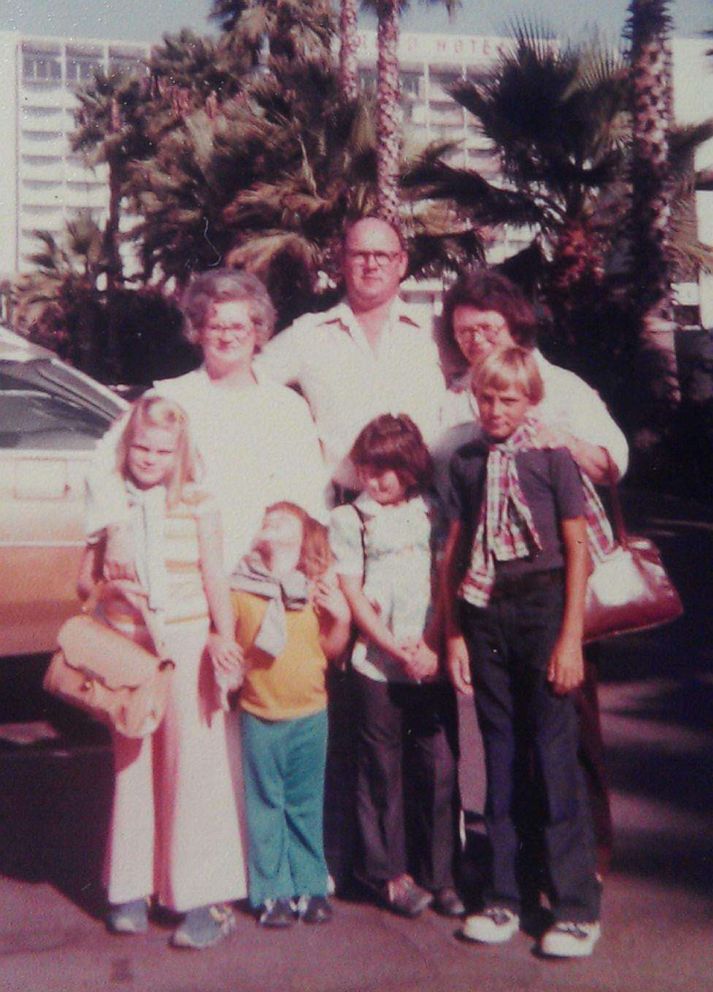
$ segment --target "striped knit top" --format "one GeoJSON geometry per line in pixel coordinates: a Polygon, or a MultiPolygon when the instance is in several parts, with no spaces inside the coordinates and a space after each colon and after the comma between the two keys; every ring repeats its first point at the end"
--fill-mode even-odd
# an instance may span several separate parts
{"type": "MultiPolygon", "coordinates": [[[[218,512],[216,500],[204,493],[194,493],[164,515],[162,539],[166,580],[166,608],[162,615],[163,623],[171,624],[207,619],[209,613],[201,572],[199,538],[199,521],[201,517],[218,512]]],[[[109,625],[135,639],[145,639],[146,628],[141,611],[117,591],[110,587],[101,594],[97,612],[109,625]]]]}

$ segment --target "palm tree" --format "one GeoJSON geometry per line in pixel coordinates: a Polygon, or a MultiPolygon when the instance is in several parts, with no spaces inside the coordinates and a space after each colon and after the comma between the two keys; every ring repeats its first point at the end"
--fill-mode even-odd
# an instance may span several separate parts
{"type": "MultiPolygon", "coordinates": [[[[257,75],[237,97],[223,102],[212,117],[199,109],[188,116],[181,126],[163,136],[153,157],[136,165],[136,208],[143,220],[136,236],[144,254],[146,274],[182,286],[192,273],[220,264],[240,265],[262,276],[274,294],[282,325],[306,310],[326,305],[336,293],[339,274],[337,243],[345,220],[376,211],[376,141],[370,108],[363,98],[351,103],[343,98],[336,64],[315,60],[273,58],[267,72],[257,75]]],[[[415,202],[403,216],[412,239],[414,268],[428,273],[464,264],[465,257],[479,257],[480,243],[471,231],[464,231],[448,210],[415,202]]]]}
{"type": "MultiPolygon", "coordinates": [[[[401,146],[401,120],[398,45],[400,13],[409,7],[409,0],[363,0],[364,5],[376,11],[378,20],[377,33],[377,112],[376,123],[378,156],[377,163],[377,182],[378,214],[398,227],[399,221],[399,181],[401,146]]],[[[422,0],[428,3],[442,3],[451,16],[460,4],[460,0],[422,0]]]]}
{"type": "Polygon", "coordinates": [[[347,103],[342,99],[336,67],[319,61],[274,59],[270,72],[255,78],[245,93],[223,104],[212,119],[199,110],[161,142],[154,157],[137,168],[137,205],[144,220],[139,233],[148,268],[182,284],[193,271],[227,263],[244,266],[262,275],[274,291],[286,319],[313,305],[325,279],[336,276],[335,246],[344,218],[372,211],[375,205],[375,136],[363,103],[347,103]]]}
{"type": "Polygon", "coordinates": [[[322,56],[328,53],[335,33],[335,19],[331,0],[314,0],[310,3],[300,0],[213,0],[209,17],[218,22],[223,32],[231,37],[239,47],[243,47],[250,52],[255,67],[261,62],[264,47],[272,57],[322,56]]]}
{"type": "Polygon", "coordinates": [[[153,48],[149,63],[150,81],[151,116],[155,130],[171,129],[193,110],[234,97],[242,88],[246,77],[252,69],[252,54],[231,44],[225,35],[215,39],[197,35],[189,29],[183,29],[176,35],[164,35],[163,44],[153,48]]]}
{"type": "Polygon", "coordinates": [[[107,75],[99,69],[91,82],[77,92],[78,106],[74,114],[76,126],[70,137],[70,145],[73,151],[81,151],[90,168],[104,163],[107,167],[109,200],[103,239],[103,262],[109,290],[123,283],[122,265],[119,245],[120,205],[126,191],[130,163],[149,154],[153,145],[146,131],[145,98],[145,77],[120,73],[107,75]]]}
{"type": "Polygon", "coordinates": [[[669,237],[671,216],[672,184],[669,149],[672,118],[672,89],[669,0],[630,0],[627,29],[630,39],[631,92],[633,127],[632,166],[632,224],[634,267],[637,293],[637,311],[642,347],[658,370],[653,377],[655,397],[668,404],[676,404],[680,398],[675,352],[669,237]]]}
{"type": "Polygon", "coordinates": [[[340,39],[340,82],[344,99],[353,101],[357,99],[359,87],[358,80],[357,46],[358,0],[341,0],[339,29],[340,39]]]}
{"type": "Polygon", "coordinates": [[[35,267],[34,271],[20,275],[13,286],[12,295],[13,304],[12,317],[14,329],[35,341],[49,347],[84,371],[102,379],[107,378],[107,366],[112,364],[114,355],[107,356],[102,337],[102,307],[103,295],[99,288],[104,269],[104,234],[87,211],[68,223],[65,238],[60,242],[48,231],[34,232],[40,246],[28,259],[35,267]]]}
{"type": "Polygon", "coordinates": [[[580,299],[585,285],[595,292],[601,282],[615,224],[623,212],[623,200],[613,194],[621,175],[628,135],[625,67],[618,56],[595,43],[561,48],[524,25],[516,28],[514,44],[481,80],[457,82],[451,89],[453,97],[474,116],[498,159],[500,179],[491,182],[475,169],[453,167],[447,162],[448,144],[432,145],[405,178],[405,184],[417,194],[453,202],[476,228],[518,227],[529,232],[531,245],[509,265],[519,267],[524,260],[538,266],[527,281],[540,283],[553,310],[565,326],[568,307],[580,299]]]}

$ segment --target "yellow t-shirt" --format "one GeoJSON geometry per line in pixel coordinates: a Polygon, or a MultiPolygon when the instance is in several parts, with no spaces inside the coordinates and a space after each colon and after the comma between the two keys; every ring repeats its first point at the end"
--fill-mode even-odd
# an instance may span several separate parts
{"type": "Polygon", "coordinates": [[[236,620],[236,639],[245,652],[245,678],[240,693],[240,707],[253,715],[266,720],[275,721],[293,719],[311,715],[325,709],[327,702],[325,676],[328,662],[320,644],[318,619],[311,605],[307,605],[303,610],[286,610],[287,636],[285,650],[274,659],[254,646],[254,641],[269,603],[266,599],[245,591],[233,590],[231,594],[236,620]]]}

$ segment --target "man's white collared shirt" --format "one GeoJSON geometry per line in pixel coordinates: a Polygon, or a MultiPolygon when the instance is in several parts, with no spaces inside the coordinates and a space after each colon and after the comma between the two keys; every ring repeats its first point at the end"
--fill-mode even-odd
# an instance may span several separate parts
{"type": "Polygon", "coordinates": [[[386,413],[409,415],[419,427],[427,444],[436,437],[439,427],[439,413],[445,390],[437,349],[430,328],[425,328],[406,304],[397,298],[391,308],[376,349],[372,348],[348,303],[344,301],[326,312],[306,314],[276,336],[255,359],[255,370],[260,377],[298,386],[308,403],[315,421],[329,472],[340,485],[353,487],[356,479],[347,457],[358,433],[374,417],[386,413]]]}

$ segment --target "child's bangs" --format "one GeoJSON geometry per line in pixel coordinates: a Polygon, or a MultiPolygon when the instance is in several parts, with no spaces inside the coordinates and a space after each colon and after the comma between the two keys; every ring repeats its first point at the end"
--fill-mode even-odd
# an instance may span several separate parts
{"type": "Polygon", "coordinates": [[[485,358],[475,372],[473,379],[473,390],[476,395],[489,388],[502,391],[515,387],[519,388],[533,406],[541,401],[543,393],[542,379],[533,354],[518,346],[495,351],[485,358]]]}
{"type": "Polygon", "coordinates": [[[529,378],[525,370],[522,366],[518,367],[498,367],[489,369],[483,377],[479,385],[480,389],[492,388],[498,390],[506,390],[513,387],[519,387],[525,395],[529,395],[529,378]]]}
{"type": "Polygon", "coordinates": [[[407,468],[407,462],[398,446],[394,445],[393,440],[389,439],[382,443],[374,443],[361,463],[362,467],[369,468],[381,472],[392,470],[399,472],[407,468]]]}

